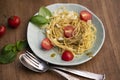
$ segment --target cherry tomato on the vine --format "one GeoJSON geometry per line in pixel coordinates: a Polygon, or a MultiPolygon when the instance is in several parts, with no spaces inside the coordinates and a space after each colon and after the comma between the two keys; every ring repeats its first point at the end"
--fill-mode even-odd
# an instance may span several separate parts
{"type": "Polygon", "coordinates": [[[87,23],[87,21],[92,19],[92,17],[91,13],[85,10],[84,10],[80,12],[80,19],[86,21],[87,23]]]}
{"type": "Polygon", "coordinates": [[[48,38],[46,38],[42,40],[41,47],[46,50],[50,50],[53,46],[51,42],[48,38]]]}
{"type": "Polygon", "coordinates": [[[62,55],[62,60],[67,61],[71,61],[74,57],[73,53],[67,50],[65,50],[62,55]]]}
{"type": "Polygon", "coordinates": [[[12,17],[8,18],[8,25],[13,28],[17,28],[20,24],[21,20],[20,22],[20,17],[16,16],[10,16],[12,17]]]}
{"type": "Polygon", "coordinates": [[[73,32],[74,30],[73,26],[65,26],[63,30],[64,30],[64,36],[67,38],[69,38],[73,36],[73,32]]]}
{"type": "Polygon", "coordinates": [[[6,30],[6,26],[2,25],[0,27],[0,37],[1,37],[5,34],[6,30]]]}

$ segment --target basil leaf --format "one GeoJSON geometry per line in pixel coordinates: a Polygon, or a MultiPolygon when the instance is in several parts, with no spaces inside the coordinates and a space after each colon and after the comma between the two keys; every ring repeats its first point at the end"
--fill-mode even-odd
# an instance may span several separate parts
{"type": "Polygon", "coordinates": [[[17,41],[16,44],[11,44],[5,45],[2,49],[0,56],[0,63],[4,63],[2,64],[13,62],[15,59],[17,55],[18,51],[20,51],[28,47],[27,41],[25,40],[23,41],[17,41]]]}
{"type": "Polygon", "coordinates": [[[24,41],[17,41],[16,44],[17,50],[20,51],[28,47],[28,44],[26,40],[24,41]]]}
{"type": "Polygon", "coordinates": [[[17,53],[18,52],[13,52],[11,51],[3,55],[0,55],[0,63],[6,64],[7,63],[13,62],[15,60],[17,53]]]}
{"type": "Polygon", "coordinates": [[[48,23],[49,21],[44,17],[40,15],[34,15],[36,16],[32,16],[32,18],[30,20],[32,23],[38,26],[41,26],[48,23]]]}
{"type": "Polygon", "coordinates": [[[16,49],[15,44],[9,44],[7,45],[6,45],[2,48],[1,55],[4,54],[8,53],[8,52],[13,50],[13,48],[16,49]]]}
{"type": "Polygon", "coordinates": [[[52,13],[45,7],[41,7],[38,14],[44,17],[48,16],[48,17],[52,16],[52,13]]]}
{"type": "Polygon", "coordinates": [[[17,49],[15,44],[7,44],[9,45],[5,45],[2,50],[0,56],[0,63],[5,63],[3,64],[8,63],[9,63],[13,61],[16,57],[17,53],[17,49]]]}

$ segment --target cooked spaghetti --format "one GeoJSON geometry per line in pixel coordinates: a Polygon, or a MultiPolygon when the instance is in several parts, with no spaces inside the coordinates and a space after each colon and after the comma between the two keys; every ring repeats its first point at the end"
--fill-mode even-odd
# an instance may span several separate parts
{"type": "Polygon", "coordinates": [[[94,25],[93,25],[91,21],[86,22],[81,20],[80,21],[79,14],[77,12],[71,11],[66,10],[66,9],[61,8],[59,9],[54,12],[49,25],[46,28],[46,34],[48,38],[49,38],[53,45],[58,47],[62,54],[62,51],[67,50],[68,50],[75,54],[81,54],[86,51],[90,49],[93,45],[94,42],[96,38],[96,29],[94,25]],[[65,26],[70,26],[68,25],[73,26],[74,30],[72,33],[72,37],[68,38],[67,39],[64,35],[64,30],[63,30],[65,26]]]}

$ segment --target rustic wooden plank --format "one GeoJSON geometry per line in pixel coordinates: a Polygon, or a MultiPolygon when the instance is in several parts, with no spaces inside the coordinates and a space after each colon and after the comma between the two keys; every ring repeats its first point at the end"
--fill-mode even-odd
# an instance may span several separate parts
{"type": "MultiPolygon", "coordinates": [[[[120,39],[119,35],[120,25],[120,0],[0,0],[0,24],[5,24],[7,27],[7,19],[12,15],[16,15],[20,16],[21,20],[21,23],[18,29],[14,29],[8,28],[6,34],[1,38],[0,39],[0,50],[1,50],[3,46],[9,43],[14,43],[18,40],[21,40],[26,39],[26,35],[27,27],[28,22],[31,16],[35,14],[39,9],[39,7],[44,6],[51,4],[58,3],[75,3],[80,4],[87,7],[88,8],[98,16],[102,21],[105,27],[106,35],[105,41],[103,46],[99,53],[91,60],[83,64],[77,66],[69,67],[72,68],[80,70],[84,70],[93,72],[98,73],[105,73],[106,75],[106,80],[120,80],[120,75],[119,77],[120,71],[120,39]]],[[[17,58],[13,63],[2,65],[4,64],[0,64],[0,80],[65,80],[64,78],[54,72],[48,71],[44,73],[36,73],[29,70],[21,65],[18,59],[20,53],[19,53],[17,58]]],[[[82,80],[89,80],[84,78],[83,78],[79,77],[82,80]]]]}

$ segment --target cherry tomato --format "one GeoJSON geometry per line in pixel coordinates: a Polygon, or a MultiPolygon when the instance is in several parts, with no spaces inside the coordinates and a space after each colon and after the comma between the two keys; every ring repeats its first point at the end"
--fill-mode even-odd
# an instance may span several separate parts
{"type": "Polygon", "coordinates": [[[65,50],[62,55],[62,60],[67,61],[71,61],[74,57],[74,55],[72,54],[73,53],[67,50],[65,50]]]}
{"type": "Polygon", "coordinates": [[[5,34],[6,30],[6,27],[3,25],[1,25],[0,28],[0,37],[1,37],[5,34]]]}
{"type": "Polygon", "coordinates": [[[69,38],[73,36],[74,35],[72,35],[74,30],[73,26],[65,26],[63,30],[64,30],[64,36],[67,38],[69,38]]]}
{"type": "Polygon", "coordinates": [[[91,13],[87,12],[89,11],[84,10],[80,12],[80,19],[86,21],[87,23],[87,21],[92,19],[92,17],[91,13]]]}
{"type": "Polygon", "coordinates": [[[17,28],[20,24],[20,17],[16,16],[11,16],[8,20],[8,25],[13,28],[17,28]]]}
{"type": "Polygon", "coordinates": [[[41,44],[42,48],[46,50],[50,50],[53,46],[51,42],[48,38],[44,38],[46,39],[43,39],[41,44]]]}

